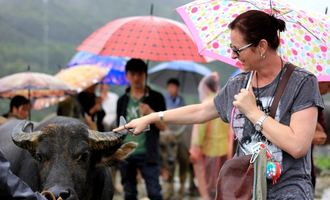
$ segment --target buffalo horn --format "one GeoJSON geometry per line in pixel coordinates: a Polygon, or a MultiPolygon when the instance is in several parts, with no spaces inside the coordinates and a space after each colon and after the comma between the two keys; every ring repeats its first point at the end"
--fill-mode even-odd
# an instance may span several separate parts
{"type": "MultiPolygon", "coordinates": [[[[109,148],[114,146],[118,144],[121,144],[123,140],[127,134],[127,130],[125,130],[118,132],[100,132],[92,130],[88,130],[89,132],[89,137],[90,145],[93,150],[100,150],[109,148]]],[[[120,118],[120,126],[126,124],[126,121],[124,117],[122,115],[120,118]]]]}
{"type": "Polygon", "coordinates": [[[114,146],[118,144],[121,144],[126,134],[122,132],[100,132],[92,130],[88,130],[89,132],[89,140],[91,149],[96,150],[100,150],[109,148],[114,146]]]}
{"type": "Polygon", "coordinates": [[[20,147],[26,149],[31,152],[34,152],[36,148],[38,139],[39,137],[42,133],[42,131],[34,131],[33,133],[33,123],[28,121],[21,121],[13,130],[12,135],[12,139],[15,144],[20,147]]]}

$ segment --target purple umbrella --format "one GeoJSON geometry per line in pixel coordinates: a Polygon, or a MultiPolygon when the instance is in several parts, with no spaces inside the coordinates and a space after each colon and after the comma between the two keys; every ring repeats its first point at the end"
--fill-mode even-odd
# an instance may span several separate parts
{"type": "Polygon", "coordinates": [[[102,82],[107,84],[118,85],[127,85],[128,83],[125,76],[125,66],[127,61],[125,58],[121,57],[105,56],[101,56],[93,54],[86,52],[81,51],[75,54],[75,55],[68,64],[68,67],[73,67],[77,65],[88,64],[98,65],[102,67],[110,68],[110,69],[107,75],[103,80],[102,82]]]}

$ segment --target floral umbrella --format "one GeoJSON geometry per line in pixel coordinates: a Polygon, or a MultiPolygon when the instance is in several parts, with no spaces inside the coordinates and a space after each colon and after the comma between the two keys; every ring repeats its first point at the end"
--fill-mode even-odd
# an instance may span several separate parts
{"type": "MultiPolygon", "coordinates": [[[[101,82],[108,72],[109,68],[105,68],[95,65],[81,65],[73,67],[64,69],[59,72],[54,76],[68,85],[78,93],[91,86],[96,83],[101,82]]],[[[33,106],[33,108],[37,109],[41,109],[57,103],[64,100],[67,96],[65,97],[62,96],[58,97],[52,97],[40,98],[36,100],[33,106]]]]}
{"type": "Polygon", "coordinates": [[[198,62],[207,62],[206,58],[198,54],[197,48],[187,28],[184,24],[169,19],[153,16],[136,16],[134,17],[121,18],[110,22],[97,30],[84,40],[77,49],[79,51],[84,51],[99,55],[128,57],[133,58],[137,58],[154,61],[188,60],[198,62]]]}
{"type": "Polygon", "coordinates": [[[176,9],[187,25],[197,43],[198,48],[201,55],[209,56],[238,67],[240,63],[230,58],[231,51],[229,47],[230,35],[230,31],[227,26],[239,14],[249,10],[261,10],[277,17],[285,21],[287,30],[280,35],[280,45],[279,52],[283,59],[291,62],[298,66],[302,67],[317,75],[319,80],[330,80],[330,28],[329,19],[324,16],[316,16],[316,14],[311,14],[304,11],[296,10],[289,5],[279,0],[197,0],[176,9]]]}
{"type": "Polygon", "coordinates": [[[68,85],[75,89],[78,93],[85,89],[101,81],[105,76],[108,72],[109,69],[105,68],[95,65],[80,65],[73,67],[64,69],[57,73],[55,76],[56,77],[64,82],[68,85]]]}
{"type": "Polygon", "coordinates": [[[53,76],[46,74],[34,72],[23,72],[9,75],[1,78],[0,81],[0,97],[7,98],[11,98],[17,95],[21,95],[26,97],[30,99],[34,99],[43,97],[58,96],[62,96],[71,92],[72,92],[72,88],[66,84],[61,80],[53,76]]]}
{"type": "MultiPolygon", "coordinates": [[[[12,98],[17,95],[21,95],[24,96],[30,100],[33,105],[37,99],[47,98],[50,97],[59,98],[74,92],[72,88],[66,84],[61,80],[53,76],[46,74],[34,72],[23,72],[21,73],[11,74],[0,79],[0,97],[7,98],[12,98]]],[[[31,113],[29,109],[29,114],[28,119],[31,119],[31,113]]]]}

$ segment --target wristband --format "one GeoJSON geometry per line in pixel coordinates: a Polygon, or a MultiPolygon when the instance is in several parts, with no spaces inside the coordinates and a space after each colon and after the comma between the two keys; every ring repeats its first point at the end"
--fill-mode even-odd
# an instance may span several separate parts
{"type": "Polygon", "coordinates": [[[158,114],[160,121],[164,121],[164,111],[160,111],[159,113],[158,111],[158,114]]]}

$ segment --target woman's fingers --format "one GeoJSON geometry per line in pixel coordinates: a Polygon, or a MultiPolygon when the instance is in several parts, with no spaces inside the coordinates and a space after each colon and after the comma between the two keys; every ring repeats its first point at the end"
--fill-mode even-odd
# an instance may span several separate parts
{"type": "Polygon", "coordinates": [[[120,126],[116,128],[111,131],[118,132],[124,130],[126,128],[124,126],[120,126]]]}

